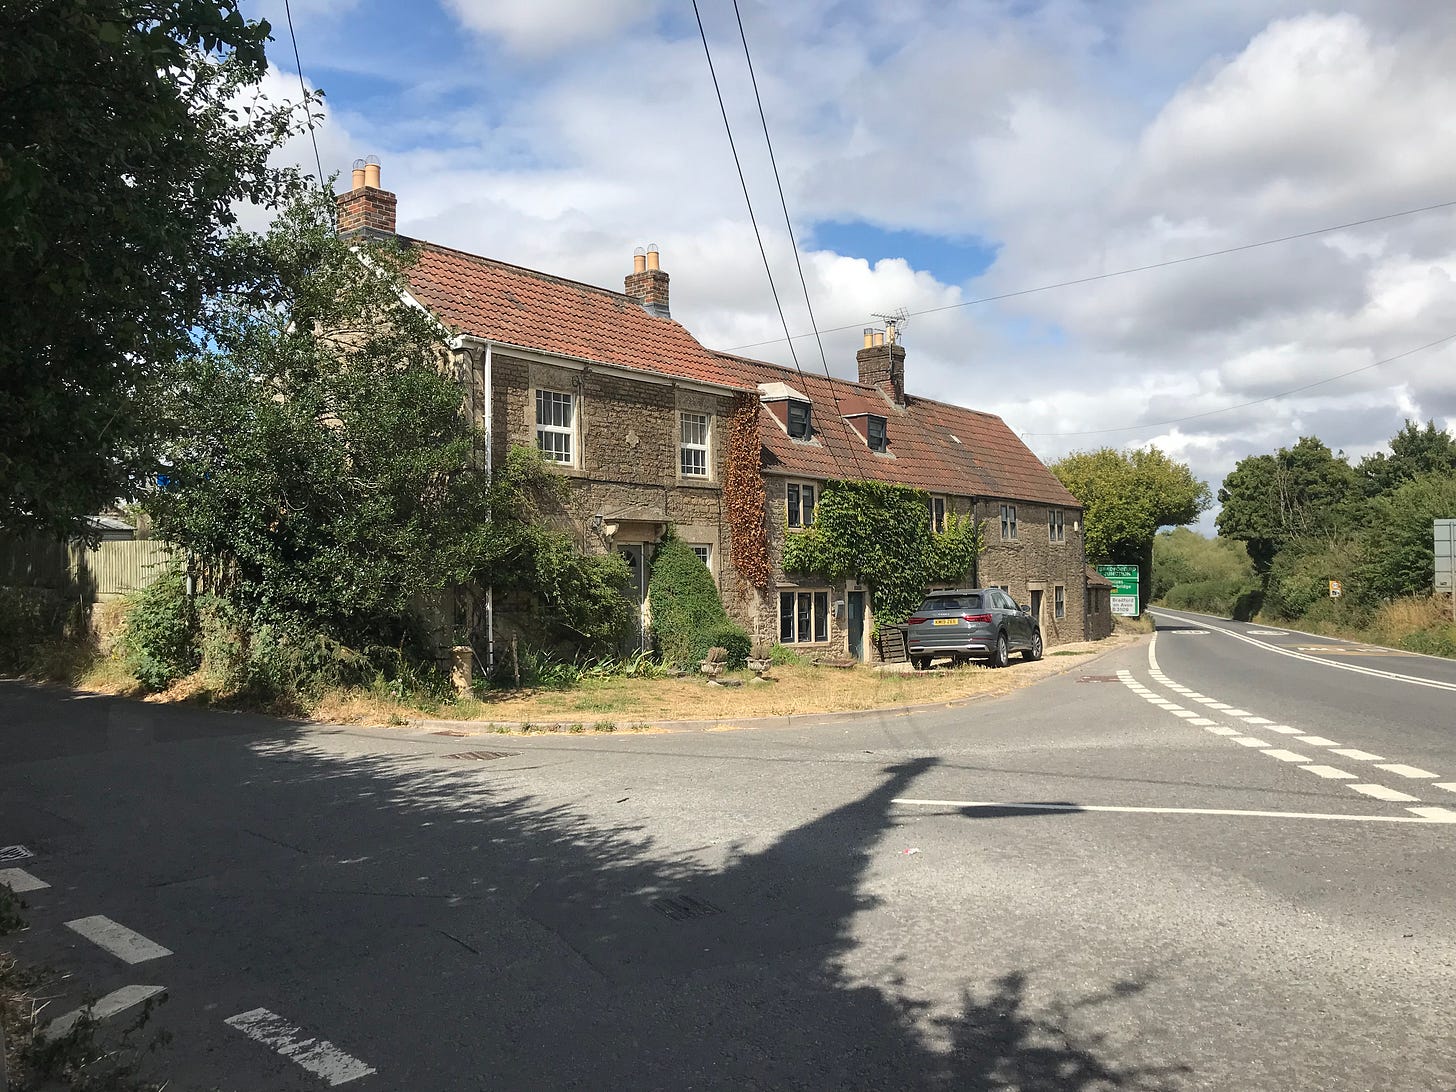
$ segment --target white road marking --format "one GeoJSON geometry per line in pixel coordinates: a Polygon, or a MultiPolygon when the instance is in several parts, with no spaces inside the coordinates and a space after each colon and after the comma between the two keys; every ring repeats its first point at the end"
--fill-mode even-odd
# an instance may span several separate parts
{"type": "Polygon", "coordinates": [[[22,869],[16,868],[0,869],[0,885],[9,888],[13,893],[18,894],[48,888],[50,885],[22,869]]]}
{"type": "Polygon", "coordinates": [[[1338,747],[1338,742],[1321,736],[1313,735],[1299,735],[1295,737],[1301,742],[1311,746],[1332,747],[1338,747]]]}
{"type": "Polygon", "coordinates": [[[1197,713],[1182,709],[1170,710],[1174,715],[1187,720],[1203,719],[1205,718],[1199,718],[1197,713]]]}
{"type": "Polygon", "coordinates": [[[1377,799],[1393,802],[1416,802],[1420,798],[1377,784],[1353,784],[1346,787],[1355,791],[1377,799]]]}
{"type": "Polygon", "coordinates": [[[1380,764],[1378,768],[1408,779],[1434,779],[1440,775],[1413,766],[1397,763],[1380,764]]]}
{"type": "MultiPolygon", "coordinates": [[[[1449,691],[1456,691],[1456,684],[1397,673],[1350,663],[1339,662],[1308,655],[1283,647],[1252,639],[1243,633],[1217,626],[1211,626],[1215,631],[1275,653],[1336,669],[1349,671],[1449,691]]],[[[1190,621],[1160,608],[1156,613],[1165,614],[1177,621],[1190,621]]]]}
{"type": "Polygon", "coordinates": [[[165,987],[157,985],[128,985],[112,992],[99,999],[91,1006],[81,1008],[65,1014],[52,1021],[40,1034],[39,1038],[52,1039],[63,1037],[86,1015],[98,1021],[109,1018],[166,991],[165,987]]]}
{"type": "Polygon", "coordinates": [[[1208,718],[1195,716],[1197,717],[1190,720],[1189,723],[1198,726],[1205,727],[1215,724],[1216,722],[1208,718]]]}
{"type": "Polygon", "coordinates": [[[1234,728],[1210,723],[1209,725],[1205,726],[1205,730],[1217,735],[1224,736],[1235,736],[1240,734],[1238,730],[1234,728]]]}
{"type": "Polygon", "coordinates": [[[331,1086],[336,1086],[376,1072],[372,1067],[340,1050],[328,1041],[305,1036],[300,1029],[264,1007],[226,1018],[225,1023],[292,1060],[307,1070],[322,1078],[331,1086]]]}
{"type": "Polygon", "coordinates": [[[1306,763],[1310,762],[1310,758],[1288,750],[1270,748],[1262,752],[1281,761],[1296,763],[1306,763]]]}
{"type": "MultiPolygon", "coordinates": [[[[1449,811],[1448,816],[1432,815],[1419,818],[1357,814],[1288,812],[1226,809],[1058,804],[993,801],[963,801],[927,799],[895,798],[892,803],[910,806],[925,806],[962,809],[995,809],[1075,813],[1082,812],[1131,813],[1199,815],[1387,823],[1443,823],[1456,822],[1456,811],[1449,811]]],[[[1408,809],[1407,810],[1441,812],[1447,809],[1408,809]]]]}
{"type": "Polygon", "coordinates": [[[1383,756],[1376,755],[1369,752],[1354,748],[1337,748],[1332,753],[1356,760],[1362,761],[1379,762],[1385,761],[1383,756]]]}
{"type": "Polygon", "coordinates": [[[134,964],[174,954],[170,950],[104,916],[96,915],[66,922],[66,926],[129,964],[134,964]]]}
{"type": "Polygon", "coordinates": [[[1214,701],[1208,701],[1206,704],[1211,708],[1216,710],[1223,711],[1231,710],[1233,707],[1225,703],[1214,701]]]}
{"type": "Polygon", "coordinates": [[[1257,725],[1268,725],[1273,723],[1270,719],[1258,716],[1247,715],[1241,718],[1247,723],[1257,725]]]}
{"type": "Polygon", "coordinates": [[[1266,726],[1265,730],[1287,735],[1296,735],[1300,734],[1302,730],[1288,725],[1283,725],[1276,724],[1266,726]]]}
{"type": "Polygon", "coordinates": [[[1247,710],[1237,708],[1227,707],[1226,710],[1228,715],[1241,718],[1254,716],[1247,710]]]}
{"type": "Polygon", "coordinates": [[[1442,783],[1436,783],[1434,787],[1449,791],[1456,792],[1456,782],[1446,782],[1442,783]]]}
{"type": "Polygon", "coordinates": [[[1412,807],[1407,810],[1426,819],[1441,822],[1456,823],[1456,810],[1440,807],[1431,807],[1412,807]]]}
{"type": "Polygon", "coordinates": [[[1252,636],[1282,636],[1287,635],[1287,631],[1271,630],[1247,630],[1246,633],[1252,636]]]}
{"type": "Polygon", "coordinates": [[[1347,772],[1327,765],[1307,765],[1298,767],[1326,779],[1353,779],[1357,776],[1347,772]]]}
{"type": "Polygon", "coordinates": [[[1256,748],[1264,748],[1268,746],[1268,741],[1260,738],[1245,736],[1237,734],[1231,737],[1231,741],[1247,747],[1256,748]]]}

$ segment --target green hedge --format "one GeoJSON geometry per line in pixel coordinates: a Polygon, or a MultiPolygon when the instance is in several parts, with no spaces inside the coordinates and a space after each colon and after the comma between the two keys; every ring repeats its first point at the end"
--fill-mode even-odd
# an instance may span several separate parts
{"type": "Polygon", "coordinates": [[[730,666],[742,666],[752,646],[748,634],[728,618],[711,573],[691,548],[670,532],[659,545],[648,590],[653,643],[664,662],[683,667],[693,666],[704,658],[708,649],[716,646],[725,648],[730,666]]]}

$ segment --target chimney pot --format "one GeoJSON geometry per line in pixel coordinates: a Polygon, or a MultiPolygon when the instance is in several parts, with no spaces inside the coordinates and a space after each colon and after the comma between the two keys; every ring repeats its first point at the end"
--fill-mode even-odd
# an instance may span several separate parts
{"type": "Polygon", "coordinates": [[[657,244],[653,243],[648,246],[646,257],[646,266],[648,270],[658,270],[660,258],[657,244]]]}
{"type": "Polygon", "coordinates": [[[352,190],[358,190],[363,188],[365,184],[365,161],[362,159],[355,159],[352,165],[352,190]]]}
{"type": "Polygon", "coordinates": [[[638,274],[645,272],[647,265],[646,253],[643,248],[639,247],[634,250],[633,259],[633,272],[638,274]]]}
{"type": "Polygon", "coordinates": [[[884,331],[873,331],[873,341],[872,343],[874,347],[879,347],[885,345],[885,335],[884,331]]]}
{"type": "Polygon", "coordinates": [[[381,189],[381,172],[380,163],[377,156],[371,156],[366,159],[364,170],[364,185],[369,188],[381,189]]]}
{"type": "Polygon", "coordinates": [[[338,233],[343,239],[367,238],[389,238],[396,234],[396,195],[381,188],[378,156],[370,156],[364,159],[354,160],[352,167],[352,190],[336,195],[336,220],[338,233]]]}
{"type": "Polygon", "coordinates": [[[863,347],[868,348],[872,347],[873,341],[873,328],[863,328],[863,347]]]}
{"type": "Polygon", "coordinates": [[[634,254],[633,272],[625,278],[625,294],[634,298],[651,314],[658,317],[669,318],[669,275],[660,269],[658,248],[655,243],[649,245],[645,252],[639,247],[634,254]]]}

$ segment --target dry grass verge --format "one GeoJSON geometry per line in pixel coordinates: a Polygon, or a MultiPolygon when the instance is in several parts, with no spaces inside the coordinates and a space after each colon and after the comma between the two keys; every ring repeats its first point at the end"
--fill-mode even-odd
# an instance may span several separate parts
{"type": "MultiPolygon", "coordinates": [[[[1000,671],[977,666],[909,673],[878,671],[863,664],[848,668],[788,664],[771,669],[772,682],[753,682],[751,672],[730,673],[726,678],[740,686],[714,685],[697,675],[675,679],[589,678],[570,690],[501,691],[479,699],[463,699],[426,712],[430,717],[476,723],[484,729],[521,725],[529,730],[598,731],[683,720],[732,722],[767,717],[861,710],[956,701],[974,697],[1001,695],[1077,666],[1096,655],[1138,639],[1134,636],[1115,636],[1109,640],[1059,647],[1039,664],[1014,661],[1010,668],[1000,671]]],[[[329,693],[313,711],[315,719],[338,723],[403,724],[423,711],[358,690],[329,693]]]]}

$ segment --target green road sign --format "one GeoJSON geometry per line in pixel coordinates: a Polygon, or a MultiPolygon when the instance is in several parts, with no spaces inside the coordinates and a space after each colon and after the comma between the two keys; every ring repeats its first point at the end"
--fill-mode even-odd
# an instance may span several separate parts
{"type": "Polygon", "coordinates": [[[1097,565],[1095,570],[1113,584],[1110,600],[1110,609],[1113,614],[1134,617],[1139,617],[1139,567],[1135,565],[1097,565]]]}

